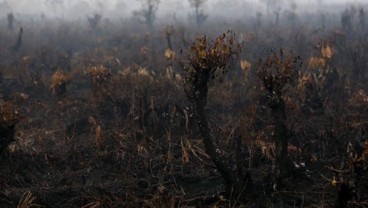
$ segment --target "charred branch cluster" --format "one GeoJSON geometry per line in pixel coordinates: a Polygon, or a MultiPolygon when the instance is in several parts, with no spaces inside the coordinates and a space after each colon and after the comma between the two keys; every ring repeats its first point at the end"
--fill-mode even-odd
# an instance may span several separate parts
{"type": "Polygon", "coordinates": [[[201,37],[193,44],[185,55],[185,59],[182,63],[182,66],[186,73],[185,82],[185,90],[188,100],[192,103],[195,117],[205,148],[207,154],[208,154],[223,178],[228,195],[234,190],[238,195],[243,191],[245,191],[244,186],[250,178],[239,178],[237,174],[228,166],[228,162],[223,156],[219,154],[221,148],[216,145],[210,129],[206,111],[208,87],[210,81],[216,78],[216,71],[220,71],[224,74],[226,73],[231,59],[239,54],[240,50],[240,46],[235,42],[233,33],[227,33],[217,38],[214,42],[210,42],[207,37],[201,37]]]}
{"type": "Polygon", "coordinates": [[[275,155],[276,159],[275,166],[276,183],[280,185],[290,169],[290,161],[288,157],[288,140],[291,135],[290,131],[287,127],[286,111],[285,92],[288,88],[295,84],[298,74],[298,69],[301,69],[302,63],[300,57],[294,57],[293,55],[285,54],[283,50],[278,51],[280,53],[273,51],[264,60],[260,59],[258,63],[256,71],[259,78],[261,80],[266,91],[267,104],[271,110],[271,116],[273,121],[274,129],[273,137],[275,144],[275,155]]]}

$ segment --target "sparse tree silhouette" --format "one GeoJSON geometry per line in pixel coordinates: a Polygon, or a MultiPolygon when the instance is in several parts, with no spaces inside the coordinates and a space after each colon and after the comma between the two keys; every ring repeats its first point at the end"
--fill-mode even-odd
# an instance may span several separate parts
{"type": "Polygon", "coordinates": [[[8,29],[11,30],[13,29],[14,23],[14,16],[12,12],[10,13],[8,13],[7,17],[8,25],[8,29]]]}
{"type": "Polygon", "coordinates": [[[203,10],[200,10],[201,6],[207,1],[205,0],[189,0],[190,6],[194,8],[195,10],[195,20],[197,25],[199,26],[203,24],[207,18],[208,17],[204,12],[203,10]]]}
{"type": "Polygon", "coordinates": [[[367,16],[365,11],[364,8],[360,8],[359,13],[359,23],[363,31],[364,29],[365,31],[366,25],[367,16]]]}
{"type": "Polygon", "coordinates": [[[275,24],[278,24],[279,20],[281,5],[282,1],[278,0],[259,0],[266,5],[267,9],[268,16],[269,15],[270,15],[272,11],[275,15],[276,21],[275,19],[275,24]]]}
{"type": "Polygon", "coordinates": [[[93,29],[97,29],[98,26],[102,18],[102,15],[96,13],[93,17],[88,17],[88,21],[91,28],[93,29]]]}
{"type": "Polygon", "coordinates": [[[157,11],[160,0],[137,0],[141,2],[142,2],[142,8],[139,10],[133,12],[133,14],[134,18],[138,20],[139,22],[144,24],[148,26],[148,27],[152,29],[156,16],[156,11],[157,11]]]}
{"type": "Polygon", "coordinates": [[[54,11],[52,12],[58,13],[56,12],[61,12],[61,14],[62,14],[64,7],[64,1],[62,0],[46,0],[46,5],[47,5],[54,11]]]}
{"type": "Polygon", "coordinates": [[[342,13],[341,18],[341,24],[344,31],[349,34],[353,28],[353,15],[351,11],[347,9],[342,13]]]}
{"type": "Polygon", "coordinates": [[[23,32],[23,28],[21,27],[19,32],[17,40],[13,47],[14,52],[18,52],[20,49],[22,45],[22,38],[23,32]]]}

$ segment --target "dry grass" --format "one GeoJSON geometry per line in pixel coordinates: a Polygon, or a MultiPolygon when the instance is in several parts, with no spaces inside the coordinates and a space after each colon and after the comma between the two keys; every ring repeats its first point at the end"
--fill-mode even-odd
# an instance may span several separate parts
{"type": "Polygon", "coordinates": [[[41,207],[41,206],[35,203],[34,203],[36,199],[36,197],[34,197],[30,191],[26,191],[22,196],[22,197],[19,202],[17,208],[30,208],[41,207]]]}
{"type": "Polygon", "coordinates": [[[52,74],[50,88],[53,94],[59,96],[63,96],[66,92],[66,87],[68,83],[69,83],[71,79],[70,75],[66,72],[64,72],[60,69],[57,69],[53,75],[52,74]]]}

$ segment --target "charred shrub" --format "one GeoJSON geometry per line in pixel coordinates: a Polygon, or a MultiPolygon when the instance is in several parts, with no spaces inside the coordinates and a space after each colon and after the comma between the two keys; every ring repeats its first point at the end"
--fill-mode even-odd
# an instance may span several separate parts
{"type": "Polygon", "coordinates": [[[286,109],[286,101],[285,94],[289,87],[295,84],[298,74],[298,70],[302,65],[301,57],[296,57],[291,54],[285,54],[282,49],[279,52],[273,51],[264,59],[259,59],[256,70],[257,75],[262,82],[266,92],[267,104],[271,111],[271,115],[274,128],[273,137],[275,144],[275,168],[276,184],[281,184],[289,169],[288,146],[288,140],[291,135],[291,131],[287,128],[286,109]]]}
{"type": "Polygon", "coordinates": [[[207,37],[204,36],[197,39],[192,45],[184,56],[184,59],[181,64],[185,72],[184,82],[186,97],[191,103],[193,107],[195,119],[197,123],[202,140],[204,144],[206,153],[208,154],[223,178],[227,192],[235,192],[239,193],[243,188],[242,183],[245,179],[243,178],[239,178],[234,174],[232,169],[228,166],[228,162],[223,156],[219,154],[219,148],[214,142],[208,122],[205,109],[207,104],[208,86],[211,80],[215,79],[218,71],[222,72],[224,75],[227,71],[231,58],[238,55],[240,51],[240,47],[234,40],[234,36],[230,31],[220,36],[213,42],[209,41],[207,37]]]}
{"type": "Polygon", "coordinates": [[[8,101],[3,103],[0,106],[0,155],[5,151],[9,144],[10,145],[14,140],[15,128],[16,124],[20,122],[20,117],[14,109],[14,107],[12,103],[8,101]]]}
{"type": "Polygon", "coordinates": [[[51,82],[50,89],[52,92],[52,94],[56,95],[58,97],[63,97],[65,94],[67,90],[67,86],[70,81],[71,78],[69,74],[58,69],[53,75],[51,78],[51,82]]]}

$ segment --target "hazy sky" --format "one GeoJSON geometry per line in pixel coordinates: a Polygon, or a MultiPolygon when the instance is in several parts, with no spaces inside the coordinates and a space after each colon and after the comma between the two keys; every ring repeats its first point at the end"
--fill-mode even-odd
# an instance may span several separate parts
{"type": "MultiPolygon", "coordinates": [[[[11,11],[15,13],[30,14],[38,14],[43,13],[48,16],[57,16],[83,18],[96,12],[101,13],[105,16],[112,17],[130,16],[133,11],[139,9],[141,4],[138,0],[0,0],[0,12],[2,13],[11,11]]],[[[232,14],[249,12],[249,6],[253,6],[252,11],[257,10],[264,9],[264,5],[257,0],[207,0],[204,7],[206,11],[217,14],[226,13],[232,14]]],[[[162,0],[158,11],[160,15],[165,14],[175,13],[178,15],[187,16],[190,11],[188,0],[162,0]]],[[[308,3],[313,4],[321,2],[325,5],[332,3],[342,3],[342,4],[362,2],[367,2],[367,0],[279,0],[285,2],[295,2],[299,4],[303,4],[308,3]]]]}

